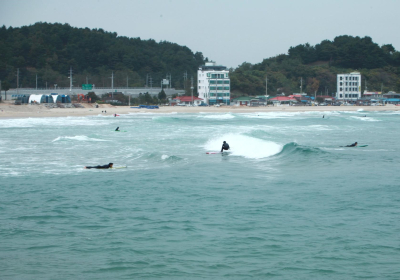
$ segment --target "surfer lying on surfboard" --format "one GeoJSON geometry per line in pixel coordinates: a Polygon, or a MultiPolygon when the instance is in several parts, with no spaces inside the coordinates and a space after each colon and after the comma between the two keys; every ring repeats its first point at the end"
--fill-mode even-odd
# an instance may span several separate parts
{"type": "Polygon", "coordinates": [[[228,143],[225,142],[227,141],[223,141],[223,144],[221,150],[221,154],[223,151],[224,150],[229,150],[230,148],[228,143]]]}
{"type": "Polygon", "coordinates": [[[358,143],[356,142],[350,145],[345,146],[347,147],[353,147],[357,146],[358,143]]]}
{"type": "Polygon", "coordinates": [[[83,168],[88,169],[93,169],[91,168],[100,169],[106,169],[113,168],[113,163],[108,163],[110,164],[99,166],[101,165],[95,166],[86,166],[83,168]]]}

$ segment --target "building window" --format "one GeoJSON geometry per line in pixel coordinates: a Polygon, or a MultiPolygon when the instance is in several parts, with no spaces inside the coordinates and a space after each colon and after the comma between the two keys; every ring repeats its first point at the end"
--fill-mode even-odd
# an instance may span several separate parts
{"type": "Polygon", "coordinates": [[[343,84],[343,82],[340,82],[340,86],[344,85],[343,84]]]}
{"type": "Polygon", "coordinates": [[[345,94],[345,98],[348,98],[348,94],[345,94]]]}
{"type": "Polygon", "coordinates": [[[226,73],[225,76],[227,78],[229,78],[229,73],[226,73]]]}
{"type": "Polygon", "coordinates": [[[340,94],[340,98],[344,97],[342,96],[344,95],[340,94]]]}
{"type": "Polygon", "coordinates": [[[348,91],[348,88],[345,88],[345,91],[348,91]]]}
{"type": "Polygon", "coordinates": [[[207,77],[210,77],[210,73],[207,73],[207,77]]]}
{"type": "Polygon", "coordinates": [[[218,84],[223,84],[223,80],[218,80],[218,84]]]}
{"type": "Polygon", "coordinates": [[[200,89],[201,89],[201,86],[197,87],[200,89]]]}
{"type": "Polygon", "coordinates": [[[343,78],[344,77],[340,76],[340,80],[343,80],[343,78]]]}
{"type": "Polygon", "coordinates": [[[342,86],[339,90],[339,91],[343,91],[342,86]]]}
{"type": "Polygon", "coordinates": [[[218,97],[222,97],[224,95],[222,93],[218,93],[218,97]]]}
{"type": "Polygon", "coordinates": [[[228,93],[224,93],[224,96],[229,96],[229,91],[228,93]]]}
{"type": "Polygon", "coordinates": [[[230,81],[228,80],[224,80],[224,84],[230,84],[230,81]]]}
{"type": "Polygon", "coordinates": [[[229,90],[229,87],[224,87],[224,90],[229,90]]]}
{"type": "Polygon", "coordinates": [[[216,81],[214,80],[210,80],[209,83],[212,84],[216,84],[216,81]]]}

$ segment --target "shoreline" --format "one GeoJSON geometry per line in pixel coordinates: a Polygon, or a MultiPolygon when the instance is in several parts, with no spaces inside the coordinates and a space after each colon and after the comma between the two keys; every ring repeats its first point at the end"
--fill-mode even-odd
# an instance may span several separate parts
{"type": "Polygon", "coordinates": [[[252,107],[242,106],[200,107],[168,106],[162,106],[158,109],[142,109],[130,108],[133,106],[114,106],[107,104],[102,104],[97,108],[91,104],[82,104],[85,108],[48,108],[43,105],[17,105],[5,103],[0,103],[0,119],[17,118],[59,117],[78,117],[102,115],[111,116],[115,114],[144,113],[158,113],[162,114],[175,113],[245,113],[268,112],[317,112],[340,111],[359,111],[360,109],[365,112],[388,111],[400,111],[400,106],[391,105],[381,106],[278,106],[252,107]]]}

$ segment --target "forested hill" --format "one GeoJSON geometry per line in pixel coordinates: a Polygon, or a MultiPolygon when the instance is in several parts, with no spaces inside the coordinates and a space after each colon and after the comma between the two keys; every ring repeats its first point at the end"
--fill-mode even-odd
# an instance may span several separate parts
{"type": "Polygon", "coordinates": [[[153,40],[142,40],[138,38],[130,38],[118,36],[117,33],[107,32],[101,29],[75,28],[67,24],[53,24],[40,22],[33,25],[14,28],[0,27],[0,80],[10,83],[11,87],[16,87],[16,79],[17,67],[20,71],[19,85],[23,87],[36,87],[36,75],[37,73],[39,87],[45,87],[46,80],[51,86],[55,85],[69,87],[68,73],[72,66],[74,77],[74,86],[80,86],[88,77],[88,82],[97,86],[111,86],[111,74],[114,70],[114,86],[144,86],[146,82],[146,77],[151,77],[154,86],[160,86],[160,82],[167,74],[171,74],[174,87],[183,88],[183,78],[185,71],[189,81],[191,76],[196,77],[198,66],[204,64],[205,60],[201,52],[193,53],[189,48],[173,43],[163,41],[158,43],[153,40]]]}
{"type": "Polygon", "coordinates": [[[336,92],[336,74],[358,71],[362,74],[362,92],[367,84],[368,91],[395,91],[400,92],[400,54],[391,44],[380,46],[374,43],[370,37],[337,36],[333,41],[326,40],[314,46],[307,44],[292,47],[288,50],[288,54],[284,54],[269,58],[258,64],[244,63],[233,71],[231,78],[234,95],[245,95],[266,94],[266,77],[268,81],[268,94],[273,95],[283,93],[288,94],[300,92],[301,78],[303,82],[302,92],[323,94],[336,92]]]}
{"type": "MultiPolygon", "coordinates": [[[[17,87],[16,74],[19,67],[19,87],[36,87],[36,75],[38,76],[38,88],[51,87],[56,84],[60,87],[69,87],[69,68],[73,69],[74,86],[79,86],[87,82],[98,87],[106,87],[111,85],[111,73],[114,72],[114,87],[142,87],[152,79],[154,86],[159,86],[162,79],[171,74],[173,87],[189,89],[191,75],[196,80],[198,66],[203,65],[207,59],[199,52],[194,53],[187,47],[165,41],[157,43],[153,40],[144,40],[119,36],[114,32],[107,32],[101,29],[75,28],[67,24],[53,24],[40,22],[33,25],[16,28],[4,26],[0,28],[0,78],[4,89],[17,87]],[[184,86],[184,73],[187,73],[187,80],[184,86]]],[[[338,36],[332,41],[326,40],[314,46],[305,44],[292,47],[284,54],[266,59],[257,64],[244,63],[235,69],[230,69],[232,96],[249,95],[260,95],[266,93],[266,77],[268,81],[268,95],[296,93],[300,91],[300,80],[304,81],[302,91],[311,94],[331,94],[336,92],[336,74],[357,71],[362,73],[362,92],[368,86],[369,91],[400,91],[400,53],[390,44],[379,46],[369,37],[338,36]]]]}

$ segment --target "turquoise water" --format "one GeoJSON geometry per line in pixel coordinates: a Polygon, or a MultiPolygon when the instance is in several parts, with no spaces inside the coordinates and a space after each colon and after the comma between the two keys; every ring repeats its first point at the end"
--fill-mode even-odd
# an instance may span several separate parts
{"type": "Polygon", "coordinates": [[[334,112],[225,114],[132,114],[116,117],[106,116],[55,118],[5,119],[0,120],[0,279],[226,279],[400,279],[400,220],[399,129],[400,112],[334,112]],[[110,163],[129,168],[110,170],[85,170],[83,166],[110,163]],[[206,155],[206,151],[218,151],[225,140],[231,145],[231,153],[206,155]],[[339,148],[356,141],[365,148],[339,148]],[[118,125],[125,132],[113,132],[118,125]]]}

